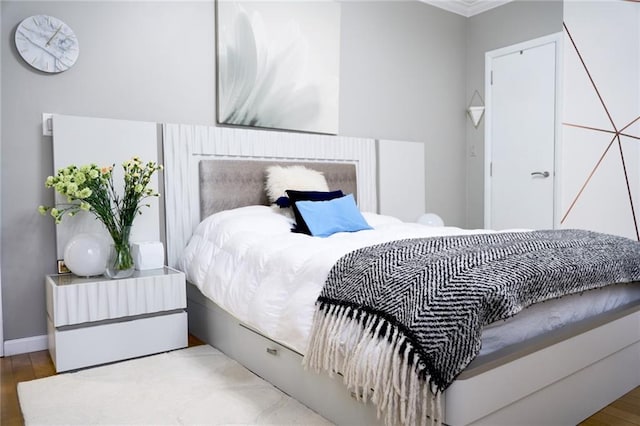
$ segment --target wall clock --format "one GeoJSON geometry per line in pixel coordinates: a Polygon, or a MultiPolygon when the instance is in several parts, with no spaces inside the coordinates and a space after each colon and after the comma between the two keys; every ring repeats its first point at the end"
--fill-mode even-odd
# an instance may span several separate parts
{"type": "Polygon", "coordinates": [[[79,44],[76,35],[69,26],[57,18],[46,15],[34,15],[23,20],[16,29],[15,36],[16,48],[23,59],[31,66],[41,71],[49,73],[57,73],[65,71],[75,64],[79,54],[79,44]]]}

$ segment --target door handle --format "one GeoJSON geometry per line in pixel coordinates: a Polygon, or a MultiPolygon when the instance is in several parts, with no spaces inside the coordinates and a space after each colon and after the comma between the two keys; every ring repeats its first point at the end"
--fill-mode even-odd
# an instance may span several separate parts
{"type": "Polygon", "coordinates": [[[536,171],[538,172],[532,172],[531,175],[532,177],[539,176],[543,177],[544,178],[548,178],[550,175],[551,174],[547,171],[542,172],[536,171]]]}

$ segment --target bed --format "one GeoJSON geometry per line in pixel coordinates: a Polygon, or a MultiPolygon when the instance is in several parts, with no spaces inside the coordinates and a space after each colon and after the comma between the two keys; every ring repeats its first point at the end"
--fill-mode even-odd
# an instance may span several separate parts
{"type": "MultiPolygon", "coordinates": [[[[496,350],[480,354],[447,389],[441,402],[444,409],[443,423],[452,425],[483,424],[575,424],[640,383],[640,307],[637,284],[628,284],[617,294],[608,296],[619,301],[614,307],[606,306],[596,315],[582,315],[563,327],[552,326],[551,330],[520,341],[513,341],[496,350]]],[[[302,368],[303,339],[299,330],[286,335],[276,329],[253,308],[242,312],[242,292],[236,295],[236,306],[227,304],[200,283],[200,288],[189,284],[188,301],[190,332],[220,349],[337,424],[372,424],[378,421],[374,405],[359,402],[365,395],[349,391],[342,385],[340,376],[319,375],[302,368]],[[259,315],[253,318],[246,313],[259,315]]],[[[188,154],[191,176],[187,184],[193,195],[193,185],[197,185],[197,221],[220,211],[229,216],[254,212],[268,213],[270,207],[254,207],[265,203],[263,192],[264,167],[275,162],[292,161],[301,162],[299,157],[270,159],[265,163],[222,154],[223,159],[211,161],[211,153],[204,153],[200,143],[198,155],[188,154]]],[[[332,188],[344,188],[356,194],[359,162],[333,158],[319,164],[306,157],[305,165],[323,169],[332,188]]],[[[576,311],[602,297],[590,292],[569,302],[579,305],[558,305],[556,301],[544,304],[542,308],[529,309],[526,314],[538,319],[550,312],[576,311]]],[[[165,157],[167,204],[175,203],[172,185],[172,173],[185,173],[171,168],[173,164],[185,164],[165,157]]],[[[178,151],[176,144],[172,144],[171,131],[184,135],[184,129],[165,129],[165,154],[178,151]]],[[[367,214],[367,221],[381,227],[393,225],[393,219],[367,214]]],[[[511,335],[521,335],[518,316],[504,327],[517,331],[511,335]]],[[[416,224],[411,232],[430,234],[431,230],[416,224]]],[[[274,215],[273,226],[287,226],[287,222],[274,215]]],[[[192,235],[178,237],[183,247],[174,250],[180,252],[192,235]]],[[[172,247],[171,227],[167,226],[168,249],[172,247]]],[[[167,224],[176,222],[168,206],[167,224]]],[[[192,221],[186,235],[199,227],[192,221]]],[[[492,337],[498,341],[504,333],[498,331],[492,337]]],[[[451,229],[444,232],[461,232],[451,229]]]]}

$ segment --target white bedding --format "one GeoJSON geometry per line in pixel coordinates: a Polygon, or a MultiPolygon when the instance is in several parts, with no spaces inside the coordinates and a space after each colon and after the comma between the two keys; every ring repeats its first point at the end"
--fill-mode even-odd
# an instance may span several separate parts
{"type": "MultiPolygon", "coordinates": [[[[351,233],[338,233],[324,239],[290,232],[293,220],[268,206],[250,206],[217,213],[207,218],[197,227],[179,262],[179,268],[185,272],[189,282],[197,286],[203,294],[234,316],[274,340],[304,355],[313,318],[314,305],[332,265],[343,255],[358,248],[398,239],[493,232],[484,230],[468,230],[452,227],[434,227],[402,222],[396,218],[364,212],[364,217],[374,229],[351,233]]],[[[484,327],[481,356],[535,335],[625,304],[640,299],[640,284],[613,286],[535,305],[512,318],[484,327]]]]}

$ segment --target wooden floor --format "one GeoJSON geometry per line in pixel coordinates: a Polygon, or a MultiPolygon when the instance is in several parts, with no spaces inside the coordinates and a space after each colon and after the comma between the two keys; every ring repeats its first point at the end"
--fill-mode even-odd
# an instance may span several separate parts
{"type": "MultiPolygon", "coordinates": [[[[17,393],[17,382],[26,381],[49,376],[56,374],[47,350],[32,353],[0,358],[0,411],[1,415],[0,426],[18,426],[24,423],[19,405],[17,393]]],[[[580,426],[640,426],[640,386],[630,392],[581,423],[580,426]]],[[[189,336],[189,346],[195,346],[203,343],[196,338],[189,336]]]]}
{"type": "Polygon", "coordinates": [[[609,405],[597,413],[580,423],[580,426],[636,426],[640,425],[640,387],[636,387],[635,389],[609,405]]]}

